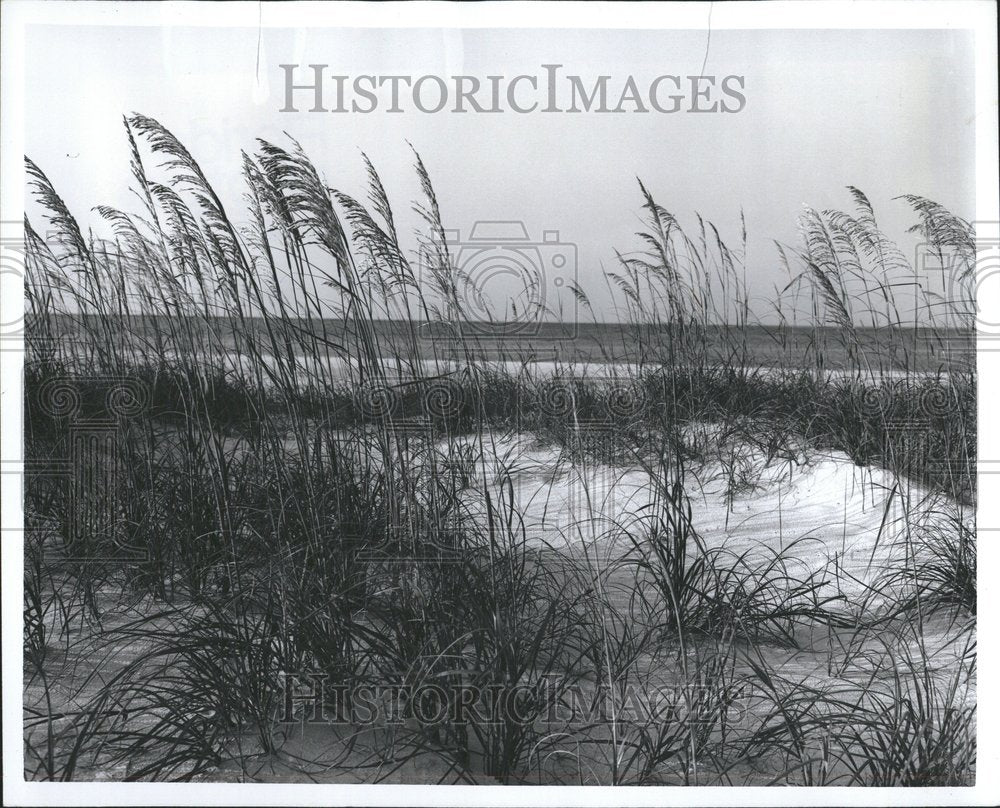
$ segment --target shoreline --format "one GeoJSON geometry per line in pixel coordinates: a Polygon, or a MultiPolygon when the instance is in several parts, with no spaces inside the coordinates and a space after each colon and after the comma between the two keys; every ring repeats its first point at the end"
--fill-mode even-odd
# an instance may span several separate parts
{"type": "MultiPolygon", "coordinates": [[[[539,379],[568,378],[581,381],[632,379],[663,372],[737,371],[749,376],[776,378],[807,375],[819,380],[894,381],[904,379],[949,379],[954,375],[976,375],[975,365],[959,368],[942,366],[936,369],[837,367],[816,368],[814,364],[786,365],[752,364],[736,366],[719,361],[702,365],[620,361],[501,360],[419,359],[414,363],[395,356],[379,356],[385,379],[411,380],[424,379],[470,371],[501,373],[513,378],[539,379]]],[[[154,368],[190,362],[207,369],[239,370],[242,364],[254,366],[259,362],[273,369],[277,364],[273,354],[257,355],[208,351],[196,358],[184,352],[169,350],[151,354],[146,362],[128,364],[133,368],[154,368]]],[[[322,374],[325,366],[330,381],[350,381],[357,368],[356,361],[331,356],[319,363],[302,354],[296,354],[293,360],[303,368],[318,364],[314,372],[322,374]]],[[[86,361],[84,357],[66,357],[67,368],[86,361]]]]}

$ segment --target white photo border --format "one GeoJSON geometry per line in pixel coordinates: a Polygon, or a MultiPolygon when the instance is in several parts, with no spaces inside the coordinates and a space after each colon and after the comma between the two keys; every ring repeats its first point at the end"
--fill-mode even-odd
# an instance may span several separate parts
{"type": "MultiPolygon", "coordinates": [[[[990,540],[1000,528],[1000,427],[990,420],[990,403],[1000,400],[1000,352],[979,350],[979,461],[978,532],[988,540],[978,544],[980,614],[978,625],[978,723],[977,784],[968,788],[722,787],[560,787],[246,784],[72,783],[25,782],[23,778],[22,684],[23,512],[21,473],[23,351],[0,350],[1,417],[0,423],[2,619],[3,725],[3,800],[10,805],[544,805],[990,805],[1000,803],[1000,692],[987,683],[1000,681],[998,620],[988,606],[998,591],[994,574],[1000,573],[1000,546],[990,540]]],[[[711,29],[970,29],[975,31],[976,101],[976,222],[1000,222],[997,144],[997,5],[989,0],[838,0],[700,3],[508,2],[459,3],[265,2],[200,3],[177,0],[155,3],[7,0],[2,6],[0,85],[2,89],[0,222],[20,222],[23,218],[24,99],[31,90],[24,72],[24,27],[39,24],[67,26],[354,27],[706,29],[711,15],[711,29]]],[[[0,277],[3,311],[23,300],[23,290],[14,278],[0,277]]]]}

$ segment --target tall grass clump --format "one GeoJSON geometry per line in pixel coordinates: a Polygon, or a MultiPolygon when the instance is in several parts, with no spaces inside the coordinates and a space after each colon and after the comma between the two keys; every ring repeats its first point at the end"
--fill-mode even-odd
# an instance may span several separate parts
{"type": "MultiPolygon", "coordinates": [[[[335,191],[299,143],[261,141],[240,156],[245,199],[236,217],[183,143],[155,119],[133,114],[123,121],[137,210],[94,208],[109,238],[82,227],[41,167],[28,159],[25,409],[27,551],[25,561],[25,772],[32,778],[210,779],[234,768],[248,779],[262,760],[314,767],[306,776],[333,776],[300,752],[317,731],[342,742],[338,766],[377,779],[405,778],[428,766],[441,781],[733,784],[771,779],[808,784],[954,784],[968,781],[974,768],[973,643],[949,662],[950,679],[932,675],[938,641],[975,634],[975,366],[964,364],[972,272],[962,272],[948,307],[922,287],[904,299],[895,280],[913,270],[899,246],[880,230],[867,197],[851,187],[854,212],[806,210],[799,245],[776,247],[790,281],[773,299],[777,324],[762,322],[748,288],[748,239],[743,216],[736,248],[707,219],[687,228],[640,183],[643,229],[606,278],[618,323],[597,324],[590,360],[614,366],[605,376],[560,360],[548,374],[532,360],[534,347],[508,336],[503,317],[470,305],[473,284],[449,250],[442,209],[424,161],[414,152],[420,226],[415,258],[381,177],[366,155],[367,196],[335,191]],[[904,530],[889,549],[891,560],[858,603],[836,556],[805,563],[828,548],[815,536],[760,536],[760,553],[712,543],[707,534],[736,524],[736,507],[774,483],[808,471],[823,454],[891,475],[904,530]],[[538,538],[524,490],[570,480],[574,518],[538,538]],[[642,480],[643,505],[604,514],[608,493],[626,475],[642,480]],[[695,506],[717,495],[726,505],[723,528],[698,525],[695,506]],[[789,673],[798,656],[823,656],[825,676],[789,673]],[[296,680],[325,683],[304,705],[288,688],[296,680]],[[535,451],[553,460],[542,476],[522,456],[535,451]],[[327,714],[317,730],[304,715],[327,714]]],[[[974,241],[969,225],[930,200],[906,196],[928,248],[972,264],[974,241]]],[[[585,288],[573,288],[582,310],[594,311],[585,288]]]]}

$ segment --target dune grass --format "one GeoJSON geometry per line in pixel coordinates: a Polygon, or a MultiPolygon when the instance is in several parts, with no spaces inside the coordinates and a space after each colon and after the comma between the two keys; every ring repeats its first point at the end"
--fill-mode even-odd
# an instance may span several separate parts
{"type": "MultiPolygon", "coordinates": [[[[791,275],[767,332],[784,357],[777,367],[756,367],[749,334],[758,329],[745,280],[746,233],[735,250],[703,219],[691,234],[640,185],[646,230],[607,278],[629,332],[628,362],[604,379],[564,366],[540,375],[503,327],[468,317],[468,279],[448,251],[440,205],[420,155],[413,157],[425,198],[415,207],[427,227],[413,261],[397,231],[390,199],[372,163],[367,203],[331,189],[299,146],[263,142],[242,157],[247,225],[236,225],[188,149],[159,123],[137,114],[125,120],[138,212],[96,208],[115,234],[111,241],[85,234],[39,166],[26,162],[32,195],[49,235],[25,221],[30,257],[25,368],[26,453],[25,678],[26,773],[36,778],[210,779],[233,760],[245,777],[260,759],[278,757],[318,704],[345,735],[342,767],[371,781],[396,777],[417,760],[436,759],[444,782],[963,784],[975,777],[974,641],[942,679],[925,633],[945,619],[947,636],[974,636],[975,598],[975,368],[953,343],[972,334],[970,273],[960,273],[949,320],[938,300],[896,300],[893,278],[909,268],[898,246],[880,231],[867,198],[852,187],[855,213],[807,211],[800,246],[775,248],[791,275]],[[732,498],[759,484],[749,453],[774,466],[827,450],[894,473],[901,498],[945,496],[945,519],[913,522],[899,568],[885,569],[880,601],[847,603],[836,566],[801,574],[794,542],[762,559],[706,545],[692,519],[689,490],[695,465],[718,461],[732,498]],[[652,506],[602,527],[584,520],[572,527],[580,552],[530,542],[515,492],[519,458],[497,451],[497,434],[530,434],[578,469],[635,465],[651,480],[652,506]],[[830,655],[823,680],[790,674],[772,650],[830,655]],[[289,697],[292,679],[325,683],[319,702],[289,697]],[[935,312],[920,333],[908,329],[907,304],[935,312]],[[857,678],[878,648],[888,649],[868,680],[857,678]],[[427,340],[425,324],[435,322],[448,338],[427,340]],[[842,373],[827,370],[831,354],[846,358],[842,373]],[[615,544],[625,550],[610,559],[594,548],[615,544]],[[470,512],[470,496],[484,504],[485,520],[470,512]]],[[[907,197],[927,244],[972,262],[972,232],[966,223],[926,199],[907,197]]],[[[572,289],[581,312],[590,306],[584,289],[572,289]]],[[[595,359],[615,361],[614,345],[595,359]]]]}

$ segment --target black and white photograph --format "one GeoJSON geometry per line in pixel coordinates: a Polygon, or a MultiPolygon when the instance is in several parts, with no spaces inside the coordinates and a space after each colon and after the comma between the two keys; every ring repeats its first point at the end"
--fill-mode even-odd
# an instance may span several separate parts
{"type": "Polygon", "coordinates": [[[988,600],[1000,560],[987,544],[1000,522],[1000,438],[988,421],[1000,387],[1000,240],[997,162],[997,6],[991,2],[533,3],[7,2],[2,5],[2,224],[3,778],[6,804],[287,805],[994,804],[1000,797],[996,628],[988,600]]]}

